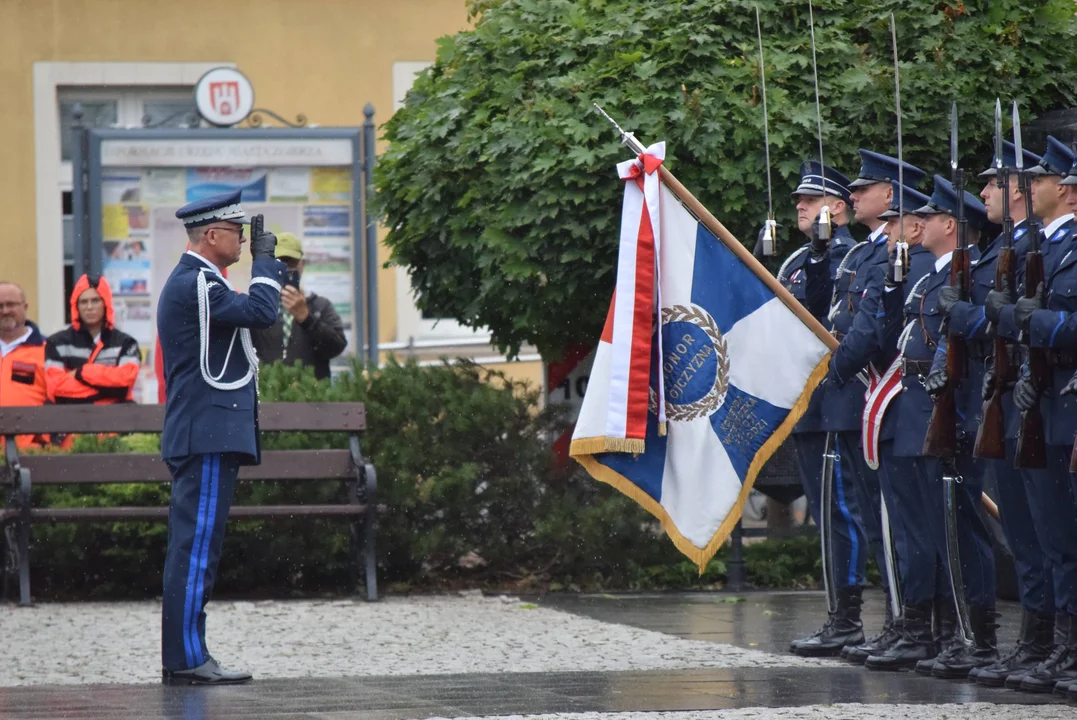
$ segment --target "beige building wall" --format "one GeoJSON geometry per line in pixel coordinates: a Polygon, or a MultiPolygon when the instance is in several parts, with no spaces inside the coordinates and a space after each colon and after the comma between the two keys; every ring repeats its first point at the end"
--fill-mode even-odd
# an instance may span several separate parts
{"type": "MultiPolygon", "coordinates": [[[[0,206],[5,218],[2,276],[20,282],[28,292],[33,319],[46,292],[63,294],[62,288],[39,287],[35,131],[34,98],[35,63],[232,63],[250,79],[255,89],[257,107],[268,108],[290,119],[301,113],[318,126],[359,126],[363,120],[362,108],[368,101],[377,108],[376,123],[383,124],[393,111],[393,64],[433,61],[437,38],[467,28],[465,0],[90,0],[0,0],[0,91],[6,103],[0,118],[0,206]]],[[[409,341],[397,329],[397,271],[381,270],[379,278],[379,309],[380,341],[398,346],[409,341]]],[[[511,373],[540,383],[539,363],[513,363],[511,373]]],[[[425,355],[491,355],[489,346],[478,349],[424,350],[425,355]]],[[[389,254],[382,246],[379,259],[384,262],[389,254]]]]}

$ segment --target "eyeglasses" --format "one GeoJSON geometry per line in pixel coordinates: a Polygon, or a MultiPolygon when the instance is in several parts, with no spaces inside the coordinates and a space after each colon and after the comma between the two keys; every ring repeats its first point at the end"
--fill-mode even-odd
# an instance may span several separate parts
{"type": "Polygon", "coordinates": [[[239,238],[242,238],[244,235],[244,228],[241,224],[240,226],[216,226],[207,228],[207,232],[211,230],[215,230],[228,231],[236,232],[239,238]]]}

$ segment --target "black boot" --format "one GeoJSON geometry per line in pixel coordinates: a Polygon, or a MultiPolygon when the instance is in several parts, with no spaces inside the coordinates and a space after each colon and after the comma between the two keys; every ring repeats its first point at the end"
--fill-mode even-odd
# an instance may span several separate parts
{"type": "MultiPolygon", "coordinates": [[[[1048,657],[1038,665],[1045,663],[1057,647],[1065,645],[1071,623],[1069,614],[1059,611],[1055,616],[1053,636],[1048,657]]],[[[1022,683],[1027,676],[1037,668],[1033,668],[1026,671],[1018,671],[1006,677],[1004,685],[1007,689],[1020,690],[1022,683]]]]}
{"type": "Polygon", "coordinates": [[[1022,676],[1033,670],[1037,665],[1047,659],[1051,652],[1055,621],[1053,614],[1035,614],[1023,610],[1020,634],[1014,650],[992,665],[970,671],[969,678],[981,685],[991,687],[1002,687],[1009,676],[1020,673],[1022,676]]]}
{"type": "Polygon", "coordinates": [[[969,611],[973,645],[961,648],[955,654],[937,659],[932,675],[944,679],[966,679],[972,669],[989,666],[998,661],[996,630],[999,627],[995,621],[998,616],[993,609],[971,604],[969,611]]]}
{"type": "Polygon", "coordinates": [[[864,663],[867,657],[874,655],[881,655],[900,639],[901,633],[901,619],[894,620],[889,594],[886,594],[886,610],[884,626],[879,634],[869,639],[863,644],[844,648],[841,654],[842,659],[860,665],[864,663]]]}
{"type": "Polygon", "coordinates": [[[1058,683],[1068,684],[1077,680],[1077,626],[1072,617],[1067,616],[1066,641],[1056,646],[1048,658],[1025,676],[1020,685],[1019,689],[1026,692],[1043,693],[1052,692],[1058,683]]]}
{"type": "Polygon", "coordinates": [[[862,592],[864,588],[858,587],[838,588],[837,595],[838,604],[836,612],[829,615],[827,621],[822,628],[810,637],[792,642],[791,648],[796,655],[806,657],[818,657],[839,656],[844,647],[858,645],[864,642],[863,626],[861,620],[862,592]]]}
{"type": "Polygon", "coordinates": [[[915,666],[915,672],[925,676],[931,676],[938,659],[948,657],[958,650],[953,645],[956,636],[957,614],[953,599],[948,597],[936,597],[933,603],[933,639],[939,651],[938,655],[919,661],[915,666]]]}
{"type": "Polygon", "coordinates": [[[901,639],[880,655],[869,656],[865,661],[865,667],[872,670],[896,670],[912,668],[921,660],[937,655],[938,649],[933,640],[931,619],[932,603],[928,602],[904,607],[904,620],[901,632],[901,639]]]}

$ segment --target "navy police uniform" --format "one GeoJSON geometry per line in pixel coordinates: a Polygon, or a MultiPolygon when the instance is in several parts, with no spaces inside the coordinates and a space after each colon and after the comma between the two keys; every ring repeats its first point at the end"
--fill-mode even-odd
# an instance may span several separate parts
{"type": "MultiPolygon", "coordinates": [[[[1020,471],[1014,468],[1015,440],[1019,414],[1014,405],[1011,392],[1006,392],[1001,401],[1007,427],[1006,457],[1002,459],[982,459],[985,481],[989,481],[998,502],[1002,528],[1014,560],[1023,615],[1018,650],[990,667],[974,669],[969,677],[982,685],[999,686],[1015,671],[1033,667],[1046,658],[1052,641],[1055,607],[1051,571],[1039,535],[1047,531],[1038,528],[1032,512],[1025,480],[1020,471]]],[[[995,289],[997,263],[1006,238],[999,234],[970,269],[968,300],[957,300],[948,311],[949,332],[967,341],[969,362],[962,411],[962,431],[971,437],[977,432],[983,416],[983,397],[977,390],[983,387],[985,375],[993,361],[994,326],[987,319],[984,306],[989,292],[995,289]]],[[[1029,243],[1027,218],[1014,225],[1013,248],[1017,267],[1022,267],[1029,243]]],[[[1004,141],[1002,157],[995,160],[1010,170],[1009,187],[1018,181],[1016,174],[1016,147],[1004,141]]],[[[945,371],[946,345],[944,336],[936,353],[933,372],[945,371]]],[[[1043,158],[1023,150],[1023,167],[1030,168],[1040,163],[1043,158]]],[[[997,176],[996,165],[979,174],[989,181],[997,176]]]]}
{"type": "MultiPolygon", "coordinates": [[[[838,588],[858,588],[864,586],[868,541],[864,530],[856,488],[847,486],[843,479],[856,473],[855,458],[842,457],[841,462],[835,467],[831,533],[833,565],[833,580],[838,588]]],[[[777,278],[826,328],[831,327],[828,315],[834,276],[842,260],[855,243],[846,225],[835,225],[827,254],[826,266],[830,268],[829,283],[808,283],[808,275],[813,271],[809,242],[789,256],[778,271],[777,278]]],[[[821,474],[826,442],[821,410],[823,391],[817,388],[807,410],[793,430],[792,438],[805,495],[812,517],[821,528],[821,474]]],[[[819,161],[807,161],[802,165],[800,182],[793,194],[794,199],[801,195],[817,197],[828,194],[841,199],[849,206],[849,179],[832,168],[821,169],[819,161]]]]}
{"type": "MultiPolygon", "coordinates": [[[[1057,685],[1077,684],[1077,574],[1077,482],[1077,477],[1069,472],[1069,460],[1077,430],[1077,395],[1060,393],[1077,371],[1077,244],[1073,216],[1054,220],[1049,229],[1060,228],[1053,233],[1045,233],[1057,259],[1049,267],[1045,257],[1045,286],[1044,307],[1031,313],[1025,326],[1017,329],[1027,332],[1029,347],[1045,348],[1052,373],[1052,383],[1039,400],[1045,421],[1048,466],[1041,481],[1046,495],[1041,500],[1054,503],[1054,507],[1040,508],[1043,522],[1054,523],[1047,530],[1047,552],[1055,582],[1055,598],[1065,636],[1063,653],[1050,668],[1041,667],[1022,680],[1021,689],[1047,691],[1057,685]],[[1067,236],[1060,239],[1055,237],[1060,231],[1067,236]]],[[[1071,157],[1071,165],[1062,185],[1077,185],[1077,162],[1071,157]]],[[[1050,147],[1039,169],[1056,174],[1058,169],[1049,163],[1050,147]]]]}
{"type": "MultiPolygon", "coordinates": [[[[1068,470],[1068,459],[1073,436],[1072,424],[1074,420],[1072,397],[1057,395],[1071,374],[1065,370],[1067,348],[1059,338],[1064,328],[1057,323],[1068,305],[1065,294],[1072,263],[1071,251],[1076,244],[1074,216],[1066,214],[1048,221],[1039,238],[1046,279],[1046,309],[1034,313],[1036,331],[1023,334],[1017,324],[1013,305],[1004,307],[999,315],[998,334],[1010,340],[1021,340],[1049,350],[1048,357],[1053,365],[1053,385],[1039,401],[1046,425],[1048,467],[1044,469],[1020,469],[1035,530],[1046,559],[1053,588],[1057,638],[1065,638],[1073,626],[1072,617],[1077,611],[1077,528],[1072,519],[1077,513],[1077,493],[1068,470]]],[[[1049,136],[1047,150],[1039,164],[1029,169],[1029,174],[1064,176],[1071,170],[1076,157],[1064,144],[1049,136]]],[[[1057,664],[1025,673],[1015,673],[1006,678],[1007,687],[1048,692],[1062,676],[1057,664]]],[[[1024,296],[1024,267],[1019,263],[1017,297],[1024,296]]],[[[1007,429],[1016,438],[1019,411],[1016,407],[1007,429]]],[[[1022,368],[1022,375],[1027,377],[1027,365],[1022,368]]],[[[1070,640],[1077,647],[1077,636],[1070,640]]],[[[1062,182],[1074,182],[1067,177],[1062,182]]]]}
{"type": "MultiPolygon", "coordinates": [[[[276,320],[285,265],[272,257],[254,257],[249,295],[235,292],[216,266],[193,251],[186,252],[167,280],[159,299],[157,321],[167,394],[161,453],[173,476],[162,606],[162,657],[166,683],[176,673],[212,664],[213,673],[203,681],[212,681],[221,674],[208,652],[205,639],[205,606],[211,595],[239,467],[260,462],[256,384],[257,360],[250,338],[250,328],[269,328],[276,320]]],[[[216,222],[248,224],[237,191],[189,204],[175,213],[189,229],[216,222]]]]}
{"type": "MultiPolygon", "coordinates": [[[[909,563],[933,570],[934,578],[923,578],[926,582],[905,588],[907,605],[905,642],[909,648],[900,659],[907,665],[919,654],[926,670],[940,674],[940,663],[950,663],[956,647],[932,660],[939,650],[938,642],[946,642],[951,638],[932,636],[931,624],[932,605],[941,623],[954,615],[952,598],[948,603],[943,600],[952,594],[942,574],[947,562],[944,505],[943,469],[938,458],[924,456],[923,448],[933,402],[924,386],[943,334],[944,315],[939,307],[939,295],[950,283],[950,253],[937,259],[930,272],[917,281],[905,298],[893,289],[884,292],[884,336],[897,352],[901,370],[901,392],[885,415],[884,426],[892,439],[892,456],[886,468],[896,468],[902,477],[892,478],[890,485],[898,495],[899,514],[910,536],[917,535],[917,543],[911,547],[909,563]],[[904,327],[896,339],[894,329],[904,327]]],[[[983,477],[977,463],[967,451],[956,459],[957,469],[965,479],[958,487],[957,499],[960,557],[977,646],[984,645],[984,665],[996,660],[993,618],[995,587],[993,556],[988,531],[979,513],[983,477]]],[[[958,195],[949,181],[936,174],[933,194],[927,204],[912,211],[921,216],[957,213],[958,195]]],[[[965,213],[970,227],[979,230],[986,224],[984,206],[969,193],[964,194],[965,213]]],[[[878,663],[879,669],[891,669],[895,663],[878,663]]],[[[968,405],[959,400],[959,407],[968,405]]]]}

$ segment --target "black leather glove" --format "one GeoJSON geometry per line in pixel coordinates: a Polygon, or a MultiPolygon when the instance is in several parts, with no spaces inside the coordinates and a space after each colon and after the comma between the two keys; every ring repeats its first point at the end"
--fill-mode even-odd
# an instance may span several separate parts
{"type": "Polygon", "coordinates": [[[907,271],[900,280],[896,279],[896,271],[898,256],[898,246],[896,245],[890,251],[888,258],[888,262],[885,280],[886,287],[895,288],[905,284],[907,276],[907,271]]]}
{"type": "Polygon", "coordinates": [[[1075,373],[1060,392],[1060,395],[1077,395],[1077,373],[1075,373]]]}
{"type": "Polygon", "coordinates": [[[251,222],[251,252],[252,258],[257,259],[261,257],[274,258],[277,239],[273,233],[264,230],[264,218],[262,214],[254,215],[251,222]]]}
{"type": "Polygon", "coordinates": [[[1031,380],[1031,377],[1026,375],[1020,378],[1014,387],[1013,396],[1014,402],[1017,408],[1022,411],[1027,411],[1036,407],[1038,403],[1039,395],[1036,391],[1031,380]]]}
{"type": "Polygon", "coordinates": [[[993,368],[988,368],[984,376],[981,391],[981,398],[985,401],[994,395],[996,377],[993,368]]]}
{"type": "Polygon", "coordinates": [[[938,296],[938,308],[941,313],[948,316],[956,303],[960,300],[960,282],[958,286],[948,285],[941,289],[938,296]]]}
{"type": "Polygon", "coordinates": [[[988,320],[997,326],[999,322],[1001,312],[1004,307],[1015,304],[1015,298],[1012,288],[1010,288],[1008,278],[1004,275],[998,288],[989,292],[985,301],[985,315],[988,320]]]}
{"type": "Polygon", "coordinates": [[[1042,282],[1037,286],[1035,294],[1031,297],[1024,297],[1017,299],[1014,305],[1014,317],[1017,327],[1027,333],[1033,312],[1045,308],[1044,297],[1044,285],[1042,282]]]}
{"type": "Polygon", "coordinates": [[[945,368],[939,368],[930,372],[925,380],[924,387],[928,394],[933,398],[937,397],[945,388],[949,380],[945,368]]]}

